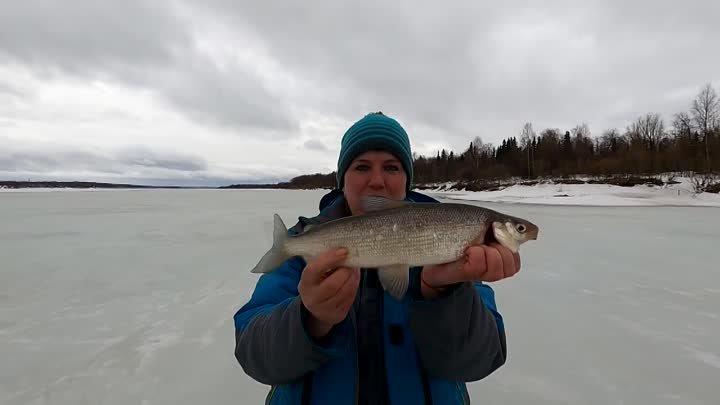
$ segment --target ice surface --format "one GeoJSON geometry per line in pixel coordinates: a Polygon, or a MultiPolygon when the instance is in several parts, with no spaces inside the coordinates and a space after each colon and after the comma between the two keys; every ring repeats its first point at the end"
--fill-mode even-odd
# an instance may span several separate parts
{"type": "MultiPolygon", "coordinates": [[[[0,193],[0,404],[262,404],[268,388],[248,378],[234,359],[232,315],[248,298],[258,276],[248,272],[272,241],[272,214],[277,211],[289,226],[300,215],[314,215],[321,191],[227,190],[116,190],[105,192],[0,193]]],[[[593,207],[481,203],[535,221],[541,228],[540,239],[522,247],[523,270],[517,277],[494,284],[508,330],[508,364],[486,379],[469,385],[473,403],[534,404],[717,404],[720,375],[720,209],[705,207],[593,207]]]]}

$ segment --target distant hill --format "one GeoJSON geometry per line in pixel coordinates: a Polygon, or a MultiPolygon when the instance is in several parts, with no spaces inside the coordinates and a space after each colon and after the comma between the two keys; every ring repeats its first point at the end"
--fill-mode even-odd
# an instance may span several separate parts
{"type": "Polygon", "coordinates": [[[10,188],[14,189],[27,188],[101,188],[125,189],[128,188],[144,188],[148,189],[161,188],[184,188],[177,186],[155,186],[128,184],[122,184],[95,182],[87,182],[73,181],[69,182],[51,181],[0,181],[0,188],[10,188]]]}
{"type": "Polygon", "coordinates": [[[283,182],[271,184],[235,184],[224,186],[212,187],[170,186],[157,186],[133,184],[97,182],[71,181],[0,181],[0,188],[18,189],[35,188],[62,188],[85,189],[203,189],[288,189],[305,189],[332,188],[335,184],[335,173],[323,174],[304,175],[296,177],[287,182],[283,182]]]}
{"type": "Polygon", "coordinates": [[[283,182],[272,184],[236,184],[218,187],[221,189],[249,189],[251,188],[258,189],[331,189],[336,185],[335,172],[327,174],[321,174],[319,173],[307,175],[302,175],[294,178],[287,182],[283,182]]]}

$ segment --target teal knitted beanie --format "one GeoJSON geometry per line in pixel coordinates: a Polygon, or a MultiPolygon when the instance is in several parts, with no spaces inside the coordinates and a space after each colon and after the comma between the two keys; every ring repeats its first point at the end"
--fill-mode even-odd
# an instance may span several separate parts
{"type": "Polygon", "coordinates": [[[359,120],[348,129],[341,140],[341,148],[338,160],[337,177],[338,190],[343,188],[344,175],[351,163],[358,155],[371,150],[383,150],[392,154],[401,162],[407,175],[406,189],[410,190],[413,178],[413,165],[412,154],[408,135],[402,126],[395,120],[381,113],[371,113],[359,120]]]}

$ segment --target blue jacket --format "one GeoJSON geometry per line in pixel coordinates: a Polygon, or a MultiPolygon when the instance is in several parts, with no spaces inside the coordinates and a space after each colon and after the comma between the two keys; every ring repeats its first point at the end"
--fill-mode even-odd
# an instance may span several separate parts
{"type": "MultiPolygon", "coordinates": [[[[420,292],[419,268],[412,268],[410,290],[402,301],[395,300],[386,293],[382,295],[382,328],[376,326],[358,331],[358,308],[366,303],[358,301],[345,320],[334,327],[330,334],[320,341],[311,338],[304,328],[307,311],[300,301],[297,288],[305,263],[302,258],[294,257],[275,270],[260,277],[250,300],[236,312],[234,318],[236,333],[235,355],[245,372],[257,381],[271,386],[266,403],[276,405],[295,404],[338,405],[354,405],[358,397],[358,358],[371,354],[358,352],[357,338],[360,333],[374,333],[383,342],[384,368],[390,404],[470,404],[466,383],[482,379],[504,364],[507,352],[503,320],[497,309],[493,291],[490,286],[480,282],[458,284],[443,296],[432,300],[424,300],[420,292]]],[[[324,196],[320,203],[320,214],[313,218],[300,217],[298,224],[289,230],[290,234],[300,232],[305,224],[322,222],[348,214],[342,195],[336,190],[324,196]]],[[[421,202],[438,202],[429,196],[409,191],[407,200],[421,202]]]]}

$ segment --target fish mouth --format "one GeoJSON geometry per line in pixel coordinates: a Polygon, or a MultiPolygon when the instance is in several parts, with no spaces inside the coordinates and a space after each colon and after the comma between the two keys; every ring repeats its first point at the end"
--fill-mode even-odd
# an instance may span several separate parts
{"type": "Polygon", "coordinates": [[[529,240],[537,240],[539,232],[539,228],[537,226],[533,226],[529,231],[527,234],[529,240]]]}

